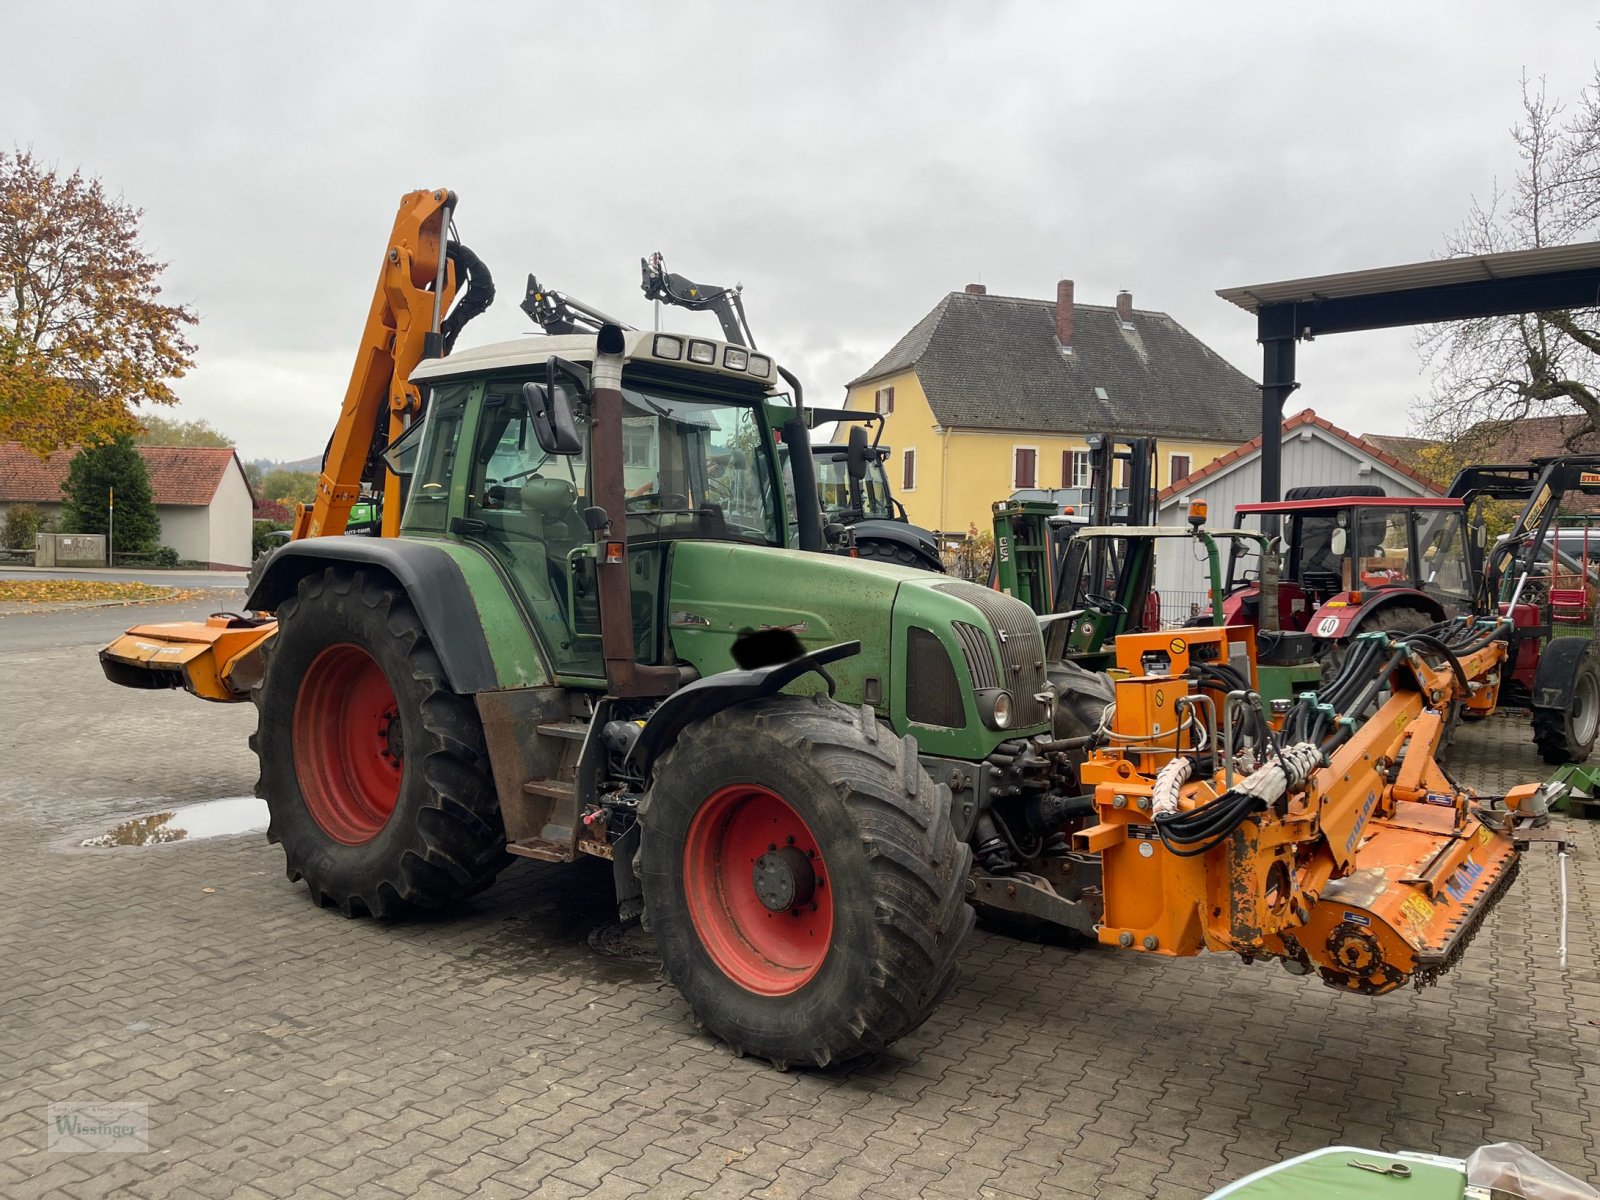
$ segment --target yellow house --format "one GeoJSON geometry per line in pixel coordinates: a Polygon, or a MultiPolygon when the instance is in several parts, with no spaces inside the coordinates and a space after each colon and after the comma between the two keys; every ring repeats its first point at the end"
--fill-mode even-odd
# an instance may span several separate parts
{"type": "Polygon", "coordinates": [[[1159,438],[1156,489],[1165,488],[1259,433],[1260,395],[1257,385],[1163,312],[1133,309],[1131,293],[1120,292],[1114,306],[1074,305],[1072,280],[1062,280],[1055,301],[989,295],[981,284],[948,295],[880,360],[848,385],[846,408],[884,413],[890,481],[913,523],[955,536],[989,528],[992,502],[1023,492],[1042,492],[1059,501],[1073,502],[1090,481],[1086,435],[1100,433],[1159,438]]]}

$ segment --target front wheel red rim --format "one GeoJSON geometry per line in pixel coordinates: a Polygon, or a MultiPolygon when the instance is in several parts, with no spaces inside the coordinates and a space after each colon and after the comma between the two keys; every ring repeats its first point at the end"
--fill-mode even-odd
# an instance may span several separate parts
{"type": "Polygon", "coordinates": [[[404,763],[402,728],[394,692],[377,661],[363,649],[351,644],[339,644],[322,650],[306,669],[296,700],[293,719],[294,764],[301,794],[312,818],[329,837],[344,845],[362,845],[374,839],[387,823],[398,802],[404,763]]]}
{"type": "Polygon", "coordinates": [[[827,956],[833,930],[833,886],[815,836],[797,812],[777,792],[758,784],[731,784],[715,791],[700,808],[689,826],[683,860],[686,903],[698,937],[713,961],[732,981],[752,993],[769,996],[791,995],[815,977],[827,956]]]}

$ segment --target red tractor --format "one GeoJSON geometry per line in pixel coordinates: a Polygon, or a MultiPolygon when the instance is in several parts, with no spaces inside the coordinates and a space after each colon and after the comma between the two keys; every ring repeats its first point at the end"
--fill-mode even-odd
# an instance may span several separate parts
{"type": "MultiPolygon", "coordinates": [[[[1552,528],[1566,493],[1600,494],[1600,456],[1561,456],[1518,464],[1469,467],[1459,474],[1445,498],[1395,498],[1369,487],[1291,489],[1284,501],[1239,505],[1237,514],[1262,516],[1283,544],[1278,611],[1282,630],[1310,635],[1326,670],[1335,669],[1360,634],[1380,630],[1428,631],[1455,616],[1487,618],[1510,611],[1515,630],[1508,674],[1498,681],[1498,706],[1530,709],[1536,743],[1547,763],[1581,762],[1588,758],[1600,729],[1600,647],[1596,646],[1591,597],[1600,572],[1591,569],[1587,553],[1575,558],[1552,528]],[[1525,506],[1512,530],[1487,549],[1483,526],[1468,519],[1478,499],[1522,500],[1525,506]]],[[[1229,564],[1224,623],[1259,624],[1260,580],[1237,555],[1229,564]]],[[[1478,716],[1468,704],[1460,715],[1478,716]]]]}

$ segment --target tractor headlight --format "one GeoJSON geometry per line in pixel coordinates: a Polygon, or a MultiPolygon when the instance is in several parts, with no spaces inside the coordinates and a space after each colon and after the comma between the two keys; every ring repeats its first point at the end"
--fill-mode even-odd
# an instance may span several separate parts
{"type": "Polygon", "coordinates": [[[711,366],[716,364],[716,347],[712,343],[699,341],[690,341],[689,346],[688,357],[690,361],[698,364],[711,366]]]}
{"type": "Polygon", "coordinates": [[[763,355],[753,354],[749,356],[748,365],[749,373],[760,378],[767,378],[772,372],[772,366],[771,359],[763,355]]]}
{"type": "Polygon", "coordinates": [[[683,343],[680,338],[669,335],[657,334],[653,342],[653,352],[656,357],[673,360],[680,360],[683,355],[683,343]]]}
{"type": "Polygon", "coordinates": [[[979,713],[986,725],[998,730],[1008,729],[1012,719],[1012,698],[1009,692],[1002,689],[980,689],[975,694],[979,713]]]}
{"type": "Polygon", "coordinates": [[[748,367],[749,357],[747,350],[730,346],[724,349],[723,366],[728,369],[743,371],[748,367]]]}

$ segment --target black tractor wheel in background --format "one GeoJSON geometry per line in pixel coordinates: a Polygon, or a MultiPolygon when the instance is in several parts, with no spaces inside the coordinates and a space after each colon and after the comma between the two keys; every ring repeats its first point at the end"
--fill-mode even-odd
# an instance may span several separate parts
{"type": "Polygon", "coordinates": [[[1570,703],[1565,709],[1535,708],[1532,713],[1534,740],[1544,761],[1549,764],[1581,763],[1589,758],[1600,730],[1600,664],[1592,653],[1585,653],[1578,661],[1572,682],[1570,703]]]}
{"type": "Polygon", "coordinates": [[[638,813],[643,831],[637,863],[648,926],[657,942],[665,973],[687,1001],[696,1021],[735,1049],[776,1063],[826,1066],[878,1052],[922,1023],[956,979],[956,952],[975,920],[964,896],[972,853],[953,833],[948,789],[933,783],[918,761],[915,743],[880,726],[872,714],[822,698],[775,697],[722,711],[686,729],[656,765],[638,813]]]}
{"type": "Polygon", "coordinates": [[[933,572],[944,573],[943,563],[908,546],[898,543],[873,539],[857,540],[856,546],[858,557],[888,562],[933,572]]]}
{"type": "Polygon", "coordinates": [[[263,680],[252,695],[258,709],[258,731],[250,740],[261,765],[256,794],[269,803],[269,840],[283,845],[289,879],[305,879],[313,899],[351,916],[389,917],[410,909],[436,909],[487,887],[507,860],[504,831],[479,721],[471,701],[450,691],[439,659],[411,604],[393,581],[377,572],[332,568],[301,581],[296,595],[278,608],[278,633],[267,643],[263,680]]]}
{"type": "Polygon", "coordinates": [[[1406,607],[1392,607],[1378,611],[1359,621],[1351,635],[1323,644],[1327,647],[1320,656],[1323,682],[1331,681],[1342,668],[1356,634],[1376,631],[1399,632],[1415,632],[1436,623],[1432,617],[1418,609],[1406,607]]]}
{"type": "Polygon", "coordinates": [[[1385,490],[1379,485],[1357,485],[1335,484],[1333,485],[1309,485],[1294,487],[1287,490],[1284,495],[1284,502],[1327,499],[1346,497],[1381,497],[1386,495],[1385,490]]]}

